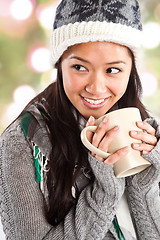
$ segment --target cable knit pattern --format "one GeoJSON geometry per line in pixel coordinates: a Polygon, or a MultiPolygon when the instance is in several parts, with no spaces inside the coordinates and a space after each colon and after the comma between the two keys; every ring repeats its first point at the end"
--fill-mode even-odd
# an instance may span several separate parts
{"type": "Polygon", "coordinates": [[[96,41],[104,41],[115,42],[115,43],[127,46],[133,51],[135,58],[137,57],[137,49],[140,47],[142,38],[142,33],[138,30],[129,26],[123,25],[119,23],[105,22],[106,21],[100,22],[101,21],[92,22],[94,21],[86,22],[84,21],[80,23],[78,22],[71,24],[65,25],[57,29],[52,33],[51,40],[51,61],[53,65],[54,65],[66,49],[70,46],[77,44],[91,41],[95,42],[96,41]]]}
{"type": "MultiPolygon", "coordinates": [[[[106,236],[111,232],[107,233],[109,228],[111,227],[111,231],[116,235],[111,222],[112,221],[115,213],[115,209],[112,213],[110,202],[105,197],[105,191],[98,188],[101,183],[96,182],[92,185],[88,185],[81,193],[76,208],[72,208],[68,215],[66,217],[63,224],[62,222],[58,227],[53,227],[48,224],[45,219],[43,209],[43,198],[37,182],[31,149],[24,136],[22,130],[19,121],[14,123],[11,127],[4,132],[1,137],[1,148],[0,161],[2,165],[1,171],[2,169],[1,179],[3,182],[1,186],[2,197],[1,202],[1,210],[2,222],[7,239],[12,240],[31,239],[35,240],[42,239],[78,239],[82,240],[89,239],[111,239],[106,236]],[[97,193],[96,196],[92,196],[92,192],[97,193]],[[102,198],[106,199],[102,205],[102,198]],[[107,202],[109,205],[107,208],[107,202]]],[[[106,172],[103,164],[99,165],[95,159],[92,161],[97,163],[96,164],[92,163],[93,166],[97,168],[96,172],[101,171],[106,179],[109,172],[106,172]]],[[[116,197],[112,205],[116,210],[116,197]]],[[[106,190],[105,186],[107,182],[103,185],[106,190]]],[[[39,137],[39,132],[37,136],[39,137]]]]}
{"type": "MultiPolygon", "coordinates": [[[[86,219],[86,223],[85,227],[87,234],[87,236],[85,232],[84,227],[78,217],[77,225],[79,228],[79,236],[85,236],[82,239],[103,239],[107,233],[108,229],[111,227],[114,216],[120,199],[124,191],[125,179],[118,179],[114,176],[112,166],[107,166],[102,163],[98,161],[89,154],[89,162],[93,172],[96,177],[96,179],[92,188],[92,191],[90,191],[90,186],[87,187],[89,191],[83,191],[80,197],[78,202],[80,202],[82,207],[77,209],[78,211],[76,212],[77,216],[81,215],[81,219],[86,219]],[[85,209],[86,202],[88,203],[88,207],[85,212],[81,209],[85,209]],[[88,229],[89,224],[92,228],[91,232],[89,227],[88,229]]],[[[79,237],[76,239],[81,239],[79,237]]]]}
{"type": "MultiPolygon", "coordinates": [[[[13,213],[11,209],[12,209],[11,199],[8,196],[7,191],[8,187],[6,183],[4,178],[3,167],[3,163],[4,162],[0,161],[0,197],[1,209],[0,207],[1,221],[2,219],[4,226],[3,224],[3,229],[6,234],[6,235],[10,236],[9,235],[13,237],[12,239],[16,238],[15,237],[15,230],[14,221],[14,217],[13,213]]],[[[0,141],[0,159],[2,158],[3,150],[3,149],[5,145],[5,141],[0,141]]]]}
{"type": "MultiPolygon", "coordinates": [[[[39,185],[36,181],[36,175],[31,147],[28,143],[21,129],[19,119],[6,130],[5,130],[0,139],[0,166],[1,171],[0,178],[1,184],[0,191],[1,195],[0,204],[2,222],[6,238],[10,240],[51,240],[55,239],[60,240],[93,240],[107,240],[118,239],[117,235],[112,223],[114,217],[121,197],[124,191],[125,183],[125,179],[118,179],[114,176],[112,167],[105,165],[89,155],[89,163],[95,177],[94,183],[87,183],[81,190],[77,204],[72,208],[63,221],[56,228],[46,222],[43,207],[43,196],[40,190],[39,185]]],[[[137,233],[139,237],[138,240],[160,239],[160,230],[158,225],[160,221],[160,201],[158,193],[158,184],[154,184],[158,180],[156,176],[153,185],[149,181],[150,187],[147,186],[148,191],[139,191],[140,187],[134,184],[133,178],[128,178],[128,197],[130,204],[132,216],[136,223],[137,233]]],[[[41,138],[43,142],[41,150],[49,153],[49,146],[46,134],[46,130],[43,123],[37,129],[34,139],[36,143],[36,139],[41,145],[41,138]],[[43,139],[43,133],[45,136],[45,145],[43,139]]],[[[157,151],[159,152],[159,143],[156,150],[152,152],[152,158],[157,163],[157,151]]],[[[126,231],[128,235],[127,240],[133,240],[133,237],[126,231]]],[[[152,178],[153,174],[151,177],[149,172],[148,177],[152,178]]]]}
{"type": "Polygon", "coordinates": [[[6,137],[4,140],[3,136],[0,140],[1,151],[0,155],[1,173],[1,179],[2,183],[1,188],[3,193],[1,196],[2,198],[0,203],[2,223],[4,227],[4,231],[6,235],[7,239],[11,240],[30,239],[43,239],[43,231],[49,231],[50,226],[46,225],[46,221],[44,217],[43,208],[43,198],[39,191],[39,187],[35,180],[35,174],[34,163],[32,160],[31,150],[25,139],[20,126],[16,121],[6,132],[6,137]],[[43,228],[40,227],[44,224],[43,228]],[[42,235],[42,238],[38,237],[42,235]]]}

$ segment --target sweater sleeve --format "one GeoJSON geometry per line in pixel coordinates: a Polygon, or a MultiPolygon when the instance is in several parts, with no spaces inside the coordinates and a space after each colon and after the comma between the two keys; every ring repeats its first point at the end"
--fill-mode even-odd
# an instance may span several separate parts
{"type": "Polygon", "coordinates": [[[89,157],[89,161],[95,177],[95,181],[91,184],[87,185],[80,193],[77,204],[69,211],[64,220],[56,227],[51,226],[46,220],[44,211],[43,196],[39,188],[39,184],[35,181],[36,177],[32,153],[31,149],[25,138],[20,125],[15,122],[14,124],[3,133],[0,139],[0,182],[1,180],[0,191],[1,195],[0,204],[2,222],[6,238],[10,240],[26,240],[55,239],[90,240],[94,239],[99,240],[103,239],[107,234],[108,230],[111,226],[119,201],[124,191],[125,180],[114,177],[112,166],[107,166],[90,156],[89,157]]]}
{"type": "Polygon", "coordinates": [[[138,237],[139,240],[145,240],[152,239],[156,240],[160,239],[160,197],[159,193],[160,171],[160,127],[157,121],[153,119],[147,119],[146,121],[153,126],[156,130],[156,135],[158,142],[154,149],[151,152],[144,156],[146,159],[150,161],[152,165],[148,168],[142,172],[133,176],[127,178],[128,202],[130,206],[136,228],[138,237]]]}

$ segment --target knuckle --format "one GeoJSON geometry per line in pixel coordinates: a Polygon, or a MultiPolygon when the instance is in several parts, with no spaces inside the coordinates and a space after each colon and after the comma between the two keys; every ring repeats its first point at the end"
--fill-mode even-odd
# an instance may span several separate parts
{"type": "Polygon", "coordinates": [[[157,143],[157,139],[154,135],[153,142],[153,144],[156,145],[157,143]]]}
{"type": "Polygon", "coordinates": [[[97,133],[96,131],[92,137],[92,144],[96,141],[97,137],[97,133]]]}
{"type": "Polygon", "coordinates": [[[120,150],[119,149],[116,153],[117,157],[119,158],[123,156],[125,154],[120,150]]]}
{"type": "Polygon", "coordinates": [[[141,151],[149,151],[149,152],[155,147],[149,144],[142,144],[141,147],[141,151]]]}
{"type": "Polygon", "coordinates": [[[151,135],[155,135],[156,131],[149,123],[145,122],[144,121],[144,125],[146,129],[146,132],[148,129],[148,133],[149,131],[151,135]]]}
{"type": "Polygon", "coordinates": [[[111,137],[112,135],[112,131],[107,131],[105,137],[111,137]]]}
{"type": "MultiPolygon", "coordinates": [[[[156,133],[156,130],[154,128],[152,129],[152,135],[154,135],[155,136],[156,133]]],[[[156,138],[156,137],[155,137],[156,138]]]]}
{"type": "Polygon", "coordinates": [[[103,158],[102,158],[97,155],[95,155],[95,156],[98,161],[103,162],[103,158]]]}
{"type": "Polygon", "coordinates": [[[122,152],[118,151],[116,152],[112,155],[114,159],[114,161],[116,161],[120,159],[121,157],[121,153],[122,152]]]}
{"type": "Polygon", "coordinates": [[[148,138],[148,134],[145,132],[142,132],[138,133],[138,139],[142,141],[144,141],[148,138]]]}
{"type": "Polygon", "coordinates": [[[157,142],[157,138],[158,137],[154,136],[155,141],[157,142]]]}
{"type": "Polygon", "coordinates": [[[103,162],[108,165],[112,165],[114,162],[114,160],[112,156],[110,156],[103,162]]]}
{"type": "Polygon", "coordinates": [[[98,147],[98,149],[105,151],[104,149],[104,145],[101,141],[98,147]]]}
{"type": "Polygon", "coordinates": [[[112,129],[108,131],[107,131],[105,135],[106,138],[112,138],[116,135],[116,131],[115,133],[112,129]]]}
{"type": "Polygon", "coordinates": [[[108,150],[108,143],[102,142],[101,141],[98,147],[98,149],[103,150],[101,151],[107,152],[108,150]]]}

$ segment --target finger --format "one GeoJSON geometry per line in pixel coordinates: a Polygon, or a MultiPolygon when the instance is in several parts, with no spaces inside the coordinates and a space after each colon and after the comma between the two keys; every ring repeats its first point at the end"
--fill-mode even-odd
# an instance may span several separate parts
{"type": "MultiPolygon", "coordinates": [[[[115,135],[117,135],[117,134],[119,131],[119,126],[118,126],[114,127],[115,128],[109,130],[106,134],[104,138],[101,141],[98,146],[95,146],[102,151],[106,152],[106,153],[108,152],[108,148],[115,135]]],[[[104,160],[105,159],[97,155],[92,152],[91,154],[94,158],[95,156],[99,161],[103,162],[104,160]]],[[[96,135],[97,139],[96,140],[98,139],[98,134],[96,135]]],[[[95,132],[93,137],[94,138],[95,136],[95,132]]],[[[92,143],[93,144],[94,144],[93,140],[92,143]]]]}
{"type": "Polygon", "coordinates": [[[86,124],[86,128],[88,126],[93,126],[95,122],[95,118],[92,116],[90,116],[86,124]]]}
{"type": "Polygon", "coordinates": [[[154,146],[152,145],[147,144],[143,143],[134,143],[131,145],[134,150],[142,151],[142,153],[145,152],[143,153],[147,152],[147,153],[151,152],[154,148],[154,146]]]}
{"type": "Polygon", "coordinates": [[[129,146],[125,147],[117,151],[108,157],[104,162],[106,165],[112,165],[113,164],[119,160],[123,157],[127,155],[129,151],[129,147],[127,147],[129,146]]]}
{"type": "MultiPolygon", "coordinates": [[[[94,126],[95,122],[95,118],[92,116],[90,116],[87,122],[86,127],[89,126],[94,126]]],[[[91,142],[92,141],[93,133],[91,131],[87,131],[86,135],[88,140],[91,142]]]]}
{"type": "Polygon", "coordinates": [[[142,154],[145,155],[149,153],[150,152],[144,151],[142,151],[142,154]]]}
{"type": "Polygon", "coordinates": [[[143,121],[139,121],[136,123],[139,128],[146,131],[148,134],[155,136],[156,131],[155,130],[149,123],[143,121]]]}
{"type": "Polygon", "coordinates": [[[104,137],[101,141],[98,147],[100,150],[107,152],[109,147],[109,146],[114,138],[119,132],[120,130],[119,126],[117,126],[111,129],[107,132],[106,133],[104,137]]]}
{"type": "Polygon", "coordinates": [[[157,143],[157,138],[154,136],[142,131],[130,131],[130,136],[138,140],[140,140],[148,144],[154,145],[154,147],[157,143]]]}
{"type": "Polygon", "coordinates": [[[97,155],[93,156],[99,161],[104,162],[104,158],[101,157],[97,155]]]}
{"type": "Polygon", "coordinates": [[[103,138],[107,131],[109,127],[109,118],[107,117],[106,116],[97,128],[93,136],[92,143],[96,148],[97,146],[98,148],[99,144],[103,138]]]}
{"type": "Polygon", "coordinates": [[[91,155],[99,161],[104,162],[105,159],[96,154],[92,152],[91,151],[91,155]]]}

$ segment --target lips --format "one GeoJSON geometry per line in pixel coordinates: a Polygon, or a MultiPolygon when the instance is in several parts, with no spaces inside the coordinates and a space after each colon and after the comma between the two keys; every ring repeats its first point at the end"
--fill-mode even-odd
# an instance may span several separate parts
{"type": "Polygon", "coordinates": [[[92,99],[84,97],[82,97],[83,104],[87,107],[91,109],[95,109],[103,107],[106,103],[108,101],[109,97],[101,99],[92,99]]]}
{"type": "Polygon", "coordinates": [[[85,100],[90,103],[93,104],[97,105],[103,102],[104,101],[106,100],[104,99],[97,100],[89,99],[84,97],[85,100]]]}

